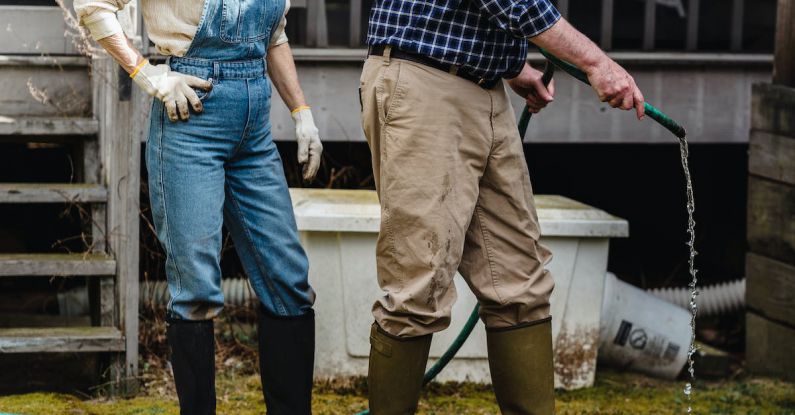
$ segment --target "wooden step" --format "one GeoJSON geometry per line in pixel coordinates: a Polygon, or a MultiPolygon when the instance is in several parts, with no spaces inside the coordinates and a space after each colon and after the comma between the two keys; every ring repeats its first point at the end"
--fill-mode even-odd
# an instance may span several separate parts
{"type": "Polygon", "coordinates": [[[0,203],[103,203],[107,201],[107,190],[102,186],[95,184],[90,184],[80,183],[76,184],[58,183],[0,183],[0,203]]]}
{"type": "Polygon", "coordinates": [[[111,257],[104,254],[81,253],[67,254],[47,254],[0,254],[0,277],[21,276],[108,276],[115,275],[116,269],[116,261],[111,257]]]}
{"type": "Polygon", "coordinates": [[[119,352],[124,350],[124,338],[119,330],[114,327],[50,327],[48,328],[0,328],[0,353],[82,352],[119,352]]]}
{"type": "Polygon", "coordinates": [[[0,136],[53,136],[94,135],[98,133],[98,120],[91,118],[69,117],[30,117],[6,116],[0,115],[0,136]]]}
{"type": "MultiPolygon", "coordinates": [[[[92,113],[92,91],[88,58],[76,56],[46,56],[36,53],[36,55],[0,55],[0,80],[2,80],[2,93],[0,93],[0,114],[10,117],[20,116],[79,117],[90,117],[92,113]]],[[[7,28],[1,22],[4,18],[0,15],[0,28],[7,28]]],[[[60,34],[61,42],[71,43],[60,34]]],[[[0,14],[4,12],[0,5],[0,14]]]]}

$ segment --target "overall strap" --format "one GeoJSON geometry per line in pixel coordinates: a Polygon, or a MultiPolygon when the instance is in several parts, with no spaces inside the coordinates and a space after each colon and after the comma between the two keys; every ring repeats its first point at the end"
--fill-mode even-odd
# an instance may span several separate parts
{"type": "Polygon", "coordinates": [[[193,39],[189,48],[184,57],[193,57],[197,56],[197,52],[201,49],[210,32],[214,21],[221,18],[220,14],[221,4],[222,0],[204,0],[203,11],[200,21],[193,39]]]}

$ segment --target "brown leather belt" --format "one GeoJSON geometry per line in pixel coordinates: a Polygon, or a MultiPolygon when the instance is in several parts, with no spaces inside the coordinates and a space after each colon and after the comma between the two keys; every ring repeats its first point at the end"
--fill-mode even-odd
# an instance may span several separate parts
{"type": "MultiPolygon", "coordinates": [[[[442,63],[420,54],[403,51],[394,47],[390,47],[389,57],[410,61],[444,71],[475,83],[485,89],[492,89],[502,80],[500,78],[490,80],[466,73],[460,70],[460,66],[456,65],[442,63]]],[[[376,55],[383,56],[385,51],[388,46],[384,45],[369,46],[368,55],[376,55]]]]}

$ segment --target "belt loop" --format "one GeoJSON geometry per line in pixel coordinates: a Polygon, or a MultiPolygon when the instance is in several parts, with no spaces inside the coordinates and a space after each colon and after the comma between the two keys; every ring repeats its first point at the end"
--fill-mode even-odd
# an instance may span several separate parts
{"type": "Polygon", "coordinates": [[[213,62],[213,79],[220,79],[220,74],[221,70],[220,67],[220,63],[216,61],[217,62],[213,62]]]}
{"type": "Polygon", "coordinates": [[[390,45],[386,45],[384,48],[383,56],[386,60],[388,63],[390,60],[392,46],[390,45]]]}
{"type": "Polygon", "coordinates": [[[263,77],[267,78],[268,76],[267,60],[267,56],[265,56],[262,58],[263,64],[263,77]]]}
{"type": "Polygon", "coordinates": [[[450,66],[449,73],[453,75],[457,75],[460,67],[461,66],[457,65],[454,64],[450,66]]]}

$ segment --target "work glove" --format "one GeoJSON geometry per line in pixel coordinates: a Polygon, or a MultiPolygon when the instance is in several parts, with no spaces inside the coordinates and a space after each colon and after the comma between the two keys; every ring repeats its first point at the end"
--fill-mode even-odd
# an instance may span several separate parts
{"type": "Polygon", "coordinates": [[[169,66],[164,64],[152,65],[146,61],[130,75],[134,82],[150,95],[156,97],[164,103],[169,118],[172,122],[181,119],[187,121],[190,116],[189,104],[198,113],[202,112],[203,108],[201,101],[193,88],[197,88],[207,91],[213,89],[210,81],[172,71],[169,66]]]}
{"type": "Polygon", "coordinates": [[[310,108],[307,106],[301,106],[291,112],[292,117],[295,122],[295,128],[298,147],[298,161],[302,166],[303,179],[306,181],[312,181],[315,177],[319,168],[323,147],[319,137],[319,132],[314,122],[310,108]]]}

